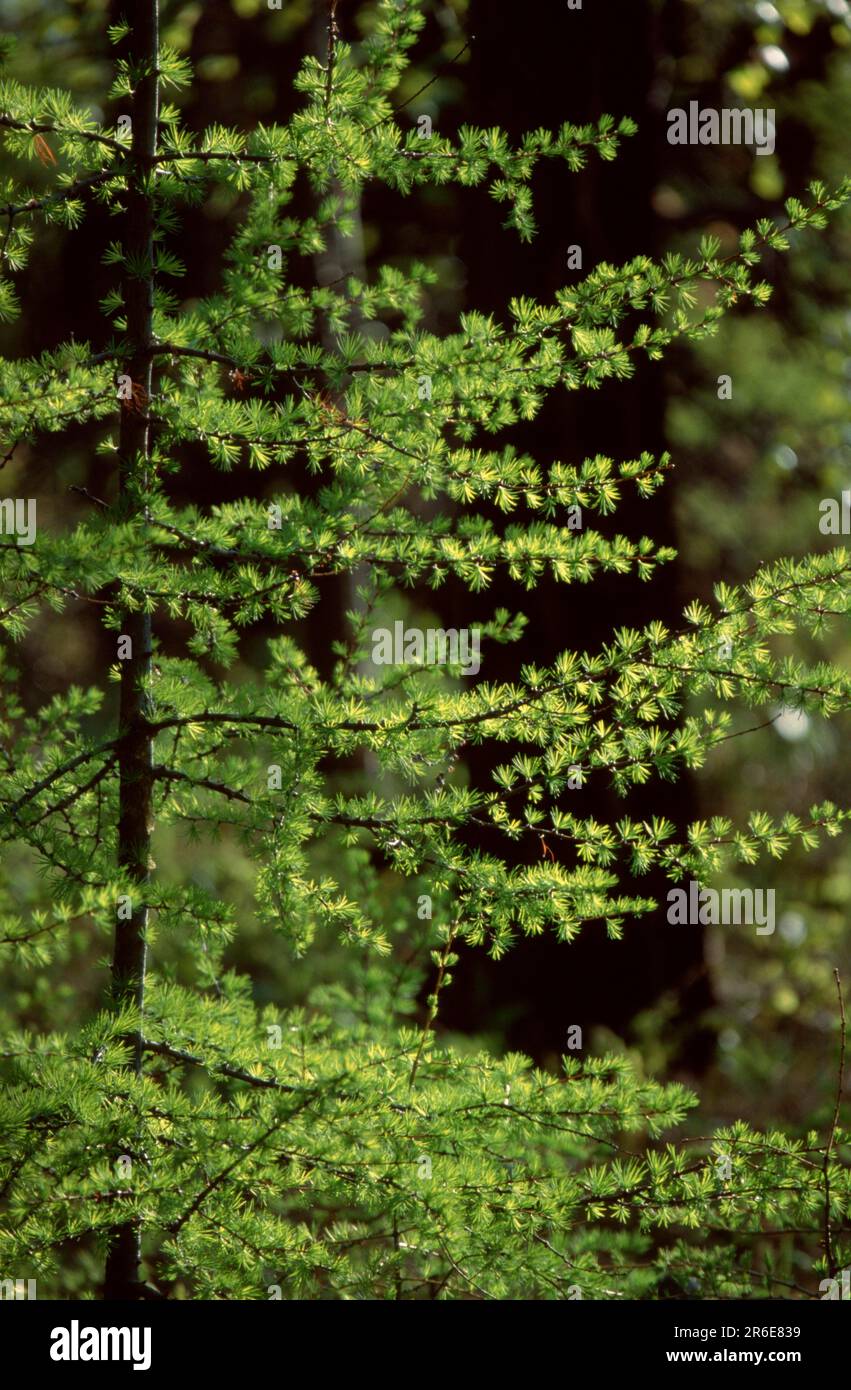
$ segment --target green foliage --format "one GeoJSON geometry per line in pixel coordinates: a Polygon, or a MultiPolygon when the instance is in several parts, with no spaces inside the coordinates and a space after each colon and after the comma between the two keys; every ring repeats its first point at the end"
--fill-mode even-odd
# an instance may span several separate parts
{"type": "MultiPolygon", "coordinates": [[[[681,629],[616,630],[601,651],[564,651],[550,667],[520,667],[513,681],[460,684],[460,662],[381,667],[370,661],[370,638],[406,587],[455,581],[484,593],[499,567],[529,592],[544,574],[574,585],[608,571],[647,579],[672,550],[571,523],[653,495],[672,463],[668,456],[539,463],[503,440],[506,430],[537,415],[549,393],[631,377],[638,355],[659,361],[676,341],[704,342],[733,307],[765,305],[770,287],[753,276],[762,255],[823,224],[849,197],[848,182],[787,200],[787,226],[762,218],[729,256],[708,236],[694,254],[600,265],[547,304],[515,299],[500,320],[471,311],[443,336],[422,327],[431,271],[421,264],[304,288],[305,262],[350,228],[365,186],[485,185],[521,239],[534,235],[532,174],[544,158],[578,171],[592,155],[609,160],[635,128],[628,119],[530,133],[516,148],[499,129],[423,138],[397,121],[392,101],[423,19],[420,4],[378,0],[373,31],[357,56],[332,34],[326,61],[306,59],[296,86],[302,102],[287,123],[195,135],[165,106],[156,151],[147,162],[62,92],[0,84],[0,128],[21,172],[2,189],[2,317],[18,313],[14,284],[45,222],[77,235],[91,203],[119,212],[129,196],[153,212],[153,260],[118,236],[102,250],[115,281],[102,306],[112,334],[103,350],[71,341],[33,358],[0,360],[0,437],[5,448],[88,425],[123,481],[80,526],[39,531],[32,547],[2,537],[2,836],[42,877],[23,913],[11,878],[0,899],[0,947],[34,980],[51,959],[70,968],[81,949],[80,923],[104,948],[125,900],[144,896],[149,962],[141,1011],[120,992],[77,1029],[7,1032],[0,1118],[0,1264],[73,1295],[122,1226],[142,1229],[146,1273],[181,1298],[382,1297],[649,1297],[696,1278],[702,1297],[754,1296],[772,1285],[752,1264],[754,1236],[805,1231],[832,1274],[851,1253],[841,1242],[851,1190],[841,1128],[803,1140],[735,1125],[699,1146],[667,1140],[696,1101],[681,1085],[655,1083],[627,1058],[566,1058],[560,1077],[534,1071],[526,1059],[443,1045],[431,1030],[462,946],[506,956],[517,937],[550,931],[567,944],[590,922],[614,936],[655,902],[619,890],[625,872],[707,877],[840,834],[850,813],[826,801],[803,816],[754,811],[743,825],[718,817],[679,829],[663,818],[602,824],[569,810],[572,777],[609,779],[620,794],[655,777],[671,780],[741,733],[730,711],[780,705],[828,718],[850,706],[851,678],[828,661],[797,657],[789,639],[814,638],[849,610],[851,560],[843,549],[762,566],[746,584],[718,584],[713,604],[690,604],[681,629]],[[183,872],[130,876],[119,799],[133,790],[125,750],[134,738],[148,748],[154,838],[178,831],[187,845],[236,839],[250,856],[255,919],[298,958],[332,934],[356,956],[348,977],[318,985],[301,1009],[258,1008],[247,981],[222,963],[239,925],[233,905],[183,872]],[[97,689],[72,689],[37,708],[18,687],[13,653],[45,606],[61,613],[80,598],[94,606],[110,645],[149,614],[155,649],[119,659],[97,689]],[[214,294],[182,308],[176,287],[186,272],[168,239],[215,184],[240,193],[241,217],[214,294]],[[299,637],[330,575],[354,575],[360,588],[329,677],[312,667],[299,637]],[[169,485],[190,461],[247,475],[240,500],[206,507],[179,504],[169,485]],[[261,681],[239,666],[240,642],[260,623],[274,626],[261,681]],[[531,867],[470,847],[469,831],[485,827],[491,844],[545,846],[531,867]],[[128,302],[139,283],[153,288],[153,338],[140,342],[128,302]],[[462,759],[472,745],[489,749],[492,785],[469,786],[462,759]],[[434,905],[413,958],[400,944],[420,894],[434,905]],[[108,676],[141,697],[131,723],[116,721],[108,676]],[[180,656],[160,649],[157,624],[168,620],[184,634],[180,656]],[[431,980],[425,1027],[413,1027],[417,991],[431,980]],[[294,188],[307,179],[314,212],[295,215],[294,188]],[[160,940],[180,942],[180,965],[160,966],[160,940]],[[407,908],[387,908],[387,878],[401,884],[407,908]],[[147,438],[129,460],[119,452],[132,431],[147,438]],[[141,361],[153,366],[150,392],[132,374],[141,361]],[[40,161],[49,191],[30,186],[40,161]]],[[[184,56],[118,58],[112,96],[137,119],[140,84],[154,71],[169,94],[192,81],[184,56]]],[[[480,628],[486,645],[517,640],[524,617],[499,610],[480,628]]]]}

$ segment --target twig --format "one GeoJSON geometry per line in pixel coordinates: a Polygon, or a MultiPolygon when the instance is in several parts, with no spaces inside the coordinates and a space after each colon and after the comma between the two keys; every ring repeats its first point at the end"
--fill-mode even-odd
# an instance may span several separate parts
{"type": "Polygon", "coordinates": [[[443,987],[451,953],[458,927],[458,923],[454,922],[449,929],[448,935],[439,959],[438,972],[433,993],[430,997],[428,1011],[420,1039],[418,1049],[413,1061],[409,1079],[409,1086],[413,1086],[429,1032],[438,1012],[440,991],[443,987]]]}
{"type": "Polygon", "coordinates": [[[458,52],[440,65],[432,77],[413,93],[413,95],[393,109],[391,115],[366,128],[363,134],[368,134],[385,124],[401,111],[409,106],[438,80],[442,72],[456,63],[470,48],[475,39],[475,35],[471,35],[458,52]]]}
{"type": "Polygon", "coordinates": [[[109,510],[109,504],[92,494],[84,487],[73,484],[69,486],[68,491],[76,493],[103,510],[109,510]]]}
{"type": "Polygon", "coordinates": [[[338,0],[329,0],[328,13],[328,32],[326,77],[324,101],[326,120],[330,121],[330,110],[333,91],[333,82],[337,42],[339,38],[339,29],[337,23],[337,10],[338,0]]]}
{"type": "Polygon", "coordinates": [[[833,1279],[837,1273],[834,1254],[830,1212],[831,1195],[829,1166],[839,1120],[844,1082],[847,1026],[845,1007],[839,970],[835,967],[834,974],[838,996],[840,1015],[840,1051],[836,1095],[833,1115],[823,1164],[825,1200],[824,1207],[824,1244],[829,1274],[833,1279]]]}
{"type": "Polygon", "coordinates": [[[279,1090],[291,1093],[299,1089],[271,1077],[256,1075],[229,1064],[206,1060],[193,1054],[165,1043],[143,1037],[141,1045],[144,1052],[162,1056],[180,1063],[197,1067],[213,1075],[218,1073],[230,1079],[241,1081],[258,1088],[279,1090]]]}
{"type": "Polygon", "coordinates": [[[16,205],[10,204],[0,208],[0,216],[6,216],[11,220],[21,214],[38,211],[53,203],[75,198],[82,192],[117,176],[115,170],[111,169],[82,178],[59,190],[40,197],[34,196],[24,203],[16,205]]]}
{"type": "Polygon", "coordinates": [[[122,155],[130,154],[130,147],[112,138],[99,133],[81,130],[73,130],[52,124],[19,121],[5,115],[0,115],[0,127],[28,134],[57,134],[96,143],[122,155]]]}

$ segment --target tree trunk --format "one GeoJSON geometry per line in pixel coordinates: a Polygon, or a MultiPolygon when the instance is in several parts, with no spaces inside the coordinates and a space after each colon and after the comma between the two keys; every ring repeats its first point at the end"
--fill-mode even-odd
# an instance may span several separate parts
{"type": "MultiPolygon", "coordinates": [[[[143,73],[135,82],[131,105],[132,137],[124,242],[125,258],[132,266],[148,268],[144,275],[124,273],[129,356],[122,370],[132,383],[130,400],[122,400],[119,442],[119,511],[123,518],[134,515],[144,524],[144,506],[137,494],[145,491],[150,447],[149,407],[152,381],[153,259],[154,211],[152,185],[157,142],[158,96],[158,0],[131,0],[127,10],[131,31],[127,44],[131,63],[143,73]]],[[[152,624],[148,613],[124,612],[120,634],[131,639],[131,656],[121,666],[119,725],[119,806],[117,863],[125,878],[131,902],[129,914],[116,922],[112,971],[112,999],[114,1008],[135,1006],[138,1027],[128,1039],[133,1052],[128,1064],[137,1076],[142,1070],[142,1019],[146,970],[147,888],[151,869],[152,797],[152,742],[147,715],[147,686],[151,665],[152,624]]],[[[104,1296],[108,1299],[138,1298],[142,1230],[133,1222],[119,1226],[106,1261],[104,1296]]]]}

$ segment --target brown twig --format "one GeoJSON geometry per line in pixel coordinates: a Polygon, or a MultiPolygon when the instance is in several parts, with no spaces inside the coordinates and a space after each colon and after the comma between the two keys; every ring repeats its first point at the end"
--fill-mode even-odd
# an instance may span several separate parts
{"type": "Polygon", "coordinates": [[[340,36],[337,21],[337,12],[338,0],[329,0],[328,7],[328,14],[326,75],[324,105],[326,120],[330,120],[330,110],[333,91],[333,82],[336,52],[336,46],[340,36]]]}
{"type": "Polygon", "coordinates": [[[409,1086],[413,1086],[428,1036],[438,1011],[440,993],[445,981],[453,946],[459,923],[454,922],[449,929],[448,935],[439,959],[437,976],[433,993],[429,998],[428,1013],[424,1024],[417,1051],[413,1061],[409,1078],[409,1086]]]}
{"type": "Polygon", "coordinates": [[[468,51],[475,40],[475,35],[471,35],[462,48],[449,59],[440,64],[435,74],[419,88],[407,99],[394,108],[390,116],[385,117],[366,128],[364,133],[368,134],[385,124],[400,112],[408,107],[420,96],[438,81],[443,71],[452,66],[468,51]]]}
{"type": "Polygon", "coordinates": [[[835,968],[834,973],[840,1010],[840,1051],[836,1093],[834,1109],[823,1165],[825,1199],[824,1206],[824,1245],[830,1278],[835,1278],[837,1270],[833,1246],[833,1239],[830,1214],[831,1191],[829,1167],[839,1120],[844,1084],[847,1026],[845,1006],[839,969],[835,968]]]}

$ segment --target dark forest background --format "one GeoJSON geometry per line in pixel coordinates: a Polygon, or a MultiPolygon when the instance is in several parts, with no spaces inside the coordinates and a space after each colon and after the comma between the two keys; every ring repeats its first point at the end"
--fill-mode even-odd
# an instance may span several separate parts
{"type": "MultiPolygon", "coordinates": [[[[449,332],[465,307],[502,315],[511,296],[544,298],[596,264],[691,248],[709,230],[727,247],[761,215],[782,217],[782,202],[816,176],[834,180],[847,170],[851,127],[851,7],[842,0],[750,4],[740,0],[585,0],[580,11],[561,0],[433,0],[427,28],[399,95],[405,121],[427,114],[443,134],[469,123],[502,126],[515,138],[531,127],[630,115],[640,128],[611,165],[594,160],[576,176],[548,161],[534,183],[538,236],[529,246],[499,228],[499,212],[485,190],[430,189],[402,201],[384,188],[364,196],[359,237],[331,242],[324,255],[300,267],[304,282],[417,258],[438,270],[425,325],[449,332]],[[777,110],[777,152],[761,158],[745,147],[669,146],[665,111],[695,99],[705,106],[767,106],[777,110]],[[582,248],[583,271],[567,269],[570,245],[582,248]]],[[[550,661],[564,647],[599,647],[615,626],[677,621],[690,598],[710,599],[714,581],[741,582],[767,560],[824,548],[817,503],[851,485],[851,270],[849,217],[763,265],[775,291],[768,308],[732,317],[706,345],[675,350],[660,364],[639,364],[631,381],[571,395],[556,392],[536,421],[511,431],[513,443],[544,461],[671,451],[676,469],[652,502],[625,505],[599,528],[676,545],[680,558],[642,586],[629,576],[566,589],[545,579],[531,596],[501,577],[479,597],[453,587],[399,596],[400,614],[431,614],[445,626],[471,626],[501,605],[530,617],[523,642],[489,652],[488,678],[510,678],[520,662],[550,661]],[[717,399],[720,373],[733,377],[732,400],[717,399]]],[[[551,939],[522,940],[500,964],[466,952],[442,1007],[442,1027],[554,1063],[576,1023],[592,1048],[638,1049],[648,1069],[696,1083],[715,1117],[818,1119],[829,1103],[834,964],[850,979],[851,858],[841,844],[758,868],[749,883],[776,889],[778,929],[772,938],[737,929],[671,930],[661,908],[612,943],[590,928],[569,948],[551,939]]],[[[263,0],[163,1],[163,37],[192,58],[198,80],[181,104],[190,127],[286,120],[298,98],[291,84],[304,53],[323,49],[326,4],[295,0],[272,12],[263,0]]],[[[582,810],[593,817],[663,814],[680,825],[715,813],[742,819],[754,808],[802,811],[827,796],[841,802],[849,784],[848,720],[825,725],[772,710],[774,726],[728,743],[697,777],[635,790],[626,803],[606,791],[582,790],[582,810]]],[[[98,251],[112,233],[106,212],[93,208],[82,235],[47,229],[19,285],[26,315],[0,331],[0,350],[29,355],[71,337],[101,346],[109,332],[98,303],[112,281],[98,251]]],[[[66,87],[98,114],[111,119],[108,24],[121,16],[121,0],[0,0],[3,28],[18,38],[11,70],[20,80],[66,87]]],[[[333,941],[296,964],[251,924],[241,851],[225,838],[220,855],[198,854],[172,842],[159,845],[158,860],[245,908],[229,964],[251,974],[259,1001],[300,1002],[310,986],[345,968],[333,941]]],[[[87,502],[72,487],[110,495],[112,461],[95,453],[95,436],[82,429],[59,454],[53,439],[33,440],[6,469],[4,493],[39,497],[39,517],[84,515],[87,502]]],[[[70,684],[98,684],[110,662],[105,636],[83,610],[41,617],[18,657],[34,707],[70,684]]],[[[220,188],[188,215],[174,248],[188,266],[186,300],[218,290],[221,258],[240,213],[237,195],[220,188]]],[[[25,1004],[29,1022],[54,1027],[74,996],[99,994],[102,962],[83,953],[76,978],[47,979],[25,1004]]],[[[342,581],[330,586],[302,636],[318,669],[329,673],[352,593],[342,581]]],[[[206,503],[243,494],[244,476],[209,472],[188,456],[173,495],[206,503]]],[[[337,14],[344,39],[355,44],[369,29],[369,4],[342,0],[337,14]]],[[[252,630],[240,655],[246,666],[261,665],[264,633],[252,630]]],[[[826,639],[832,660],[848,662],[850,634],[836,630],[826,639]]],[[[625,887],[664,901],[667,883],[648,877],[625,887]]],[[[11,856],[4,868],[17,875],[25,904],[33,869],[11,856]]],[[[280,481],[273,469],[256,481],[272,497],[280,481]]],[[[474,750],[467,762],[471,779],[485,775],[474,750]]],[[[17,985],[9,980],[0,1001],[11,1008],[17,985]]],[[[165,650],[183,635],[161,630],[165,650]]],[[[311,190],[297,193],[306,212],[311,190]]]]}

